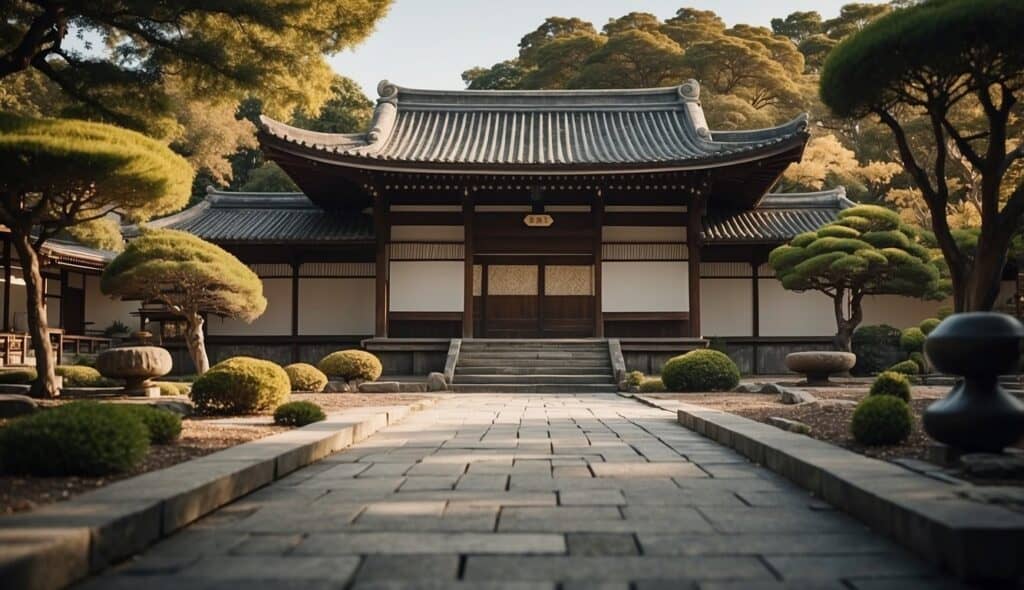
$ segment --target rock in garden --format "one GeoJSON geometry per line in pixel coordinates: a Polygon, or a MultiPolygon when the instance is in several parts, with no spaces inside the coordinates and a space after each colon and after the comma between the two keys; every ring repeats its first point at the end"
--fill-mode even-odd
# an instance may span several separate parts
{"type": "Polygon", "coordinates": [[[443,374],[438,372],[432,372],[428,375],[427,382],[427,389],[432,392],[437,391],[443,391],[448,389],[447,383],[443,374]]]}
{"type": "Polygon", "coordinates": [[[779,402],[783,404],[791,405],[803,403],[808,403],[818,401],[816,397],[810,393],[799,389],[789,388],[781,388],[782,390],[779,397],[779,402]]]}
{"type": "Polygon", "coordinates": [[[0,394],[0,418],[11,418],[35,412],[38,408],[36,402],[28,396],[16,394],[0,394]]]}
{"type": "Polygon", "coordinates": [[[359,391],[362,393],[400,393],[400,384],[396,382],[380,381],[378,382],[365,382],[359,385],[359,391]]]}
{"type": "Polygon", "coordinates": [[[764,383],[760,385],[760,389],[756,392],[763,394],[774,394],[781,395],[785,390],[785,388],[775,383],[764,383]]]}
{"type": "Polygon", "coordinates": [[[348,383],[344,381],[329,381],[325,387],[324,392],[329,393],[347,393],[352,391],[352,390],[348,383]]]}
{"type": "Polygon", "coordinates": [[[964,473],[982,479],[1015,479],[1024,478],[1024,453],[969,453],[960,457],[960,464],[964,473]]]}
{"type": "Polygon", "coordinates": [[[766,420],[771,425],[786,431],[801,434],[809,435],[811,432],[811,427],[804,423],[794,420],[778,417],[770,417],[766,420]]]}

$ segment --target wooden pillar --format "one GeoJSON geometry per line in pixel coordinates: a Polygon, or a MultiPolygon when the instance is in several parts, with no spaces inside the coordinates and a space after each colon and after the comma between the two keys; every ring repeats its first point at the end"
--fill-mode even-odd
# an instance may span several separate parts
{"type": "Polygon", "coordinates": [[[462,206],[464,233],[464,305],[462,323],[462,338],[472,338],[474,334],[474,258],[474,205],[468,188],[464,194],[462,206]]]}
{"type": "Polygon", "coordinates": [[[12,269],[11,244],[9,235],[4,239],[3,250],[4,279],[3,300],[4,313],[3,322],[3,332],[11,332],[11,312],[10,308],[11,292],[12,269]]]}
{"type": "MultiPolygon", "coordinates": [[[[293,262],[291,266],[292,270],[291,281],[291,335],[296,338],[299,333],[299,275],[301,263],[297,262],[293,262]]],[[[299,362],[300,358],[299,351],[299,345],[293,337],[292,354],[292,362],[299,362]]]]}
{"type": "Polygon", "coordinates": [[[691,198],[687,211],[687,239],[688,261],[689,303],[689,324],[691,337],[701,337],[701,319],[700,273],[702,244],[702,220],[706,199],[706,192],[702,185],[691,198]]]}
{"type": "Polygon", "coordinates": [[[759,354],[758,345],[760,313],[759,288],[759,267],[761,263],[761,256],[755,253],[751,263],[752,271],[752,333],[753,338],[752,353],[752,372],[759,375],[759,362],[758,358],[759,354]]]}
{"type": "Polygon", "coordinates": [[[593,221],[593,262],[594,268],[593,272],[594,290],[594,337],[599,338],[604,338],[604,323],[602,305],[602,264],[603,260],[602,243],[602,233],[604,214],[603,194],[599,189],[592,207],[593,221]]]}
{"type": "Polygon", "coordinates": [[[385,339],[388,335],[388,310],[389,304],[388,295],[390,224],[388,218],[388,205],[384,197],[378,194],[374,201],[374,222],[376,241],[375,296],[375,337],[385,339]]]}

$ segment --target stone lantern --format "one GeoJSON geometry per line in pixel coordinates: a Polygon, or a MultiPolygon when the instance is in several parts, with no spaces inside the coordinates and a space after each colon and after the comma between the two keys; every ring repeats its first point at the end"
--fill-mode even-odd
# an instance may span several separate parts
{"type": "Polygon", "coordinates": [[[125,394],[132,396],[160,397],[159,387],[152,383],[151,379],[165,375],[170,372],[172,365],[171,355],[166,349],[154,346],[126,346],[105,350],[97,356],[96,369],[105,377],[125,380],[125,394]]]}

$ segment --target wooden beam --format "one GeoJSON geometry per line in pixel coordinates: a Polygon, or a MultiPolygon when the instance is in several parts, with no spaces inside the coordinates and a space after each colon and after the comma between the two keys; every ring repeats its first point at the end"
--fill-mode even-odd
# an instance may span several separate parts
{"type": "Polygon", "coordinates": [[[701,235],[702,227],[701,221],[704,211],[707,195],[707,191],[702,188],[695,193],[691,198],[687,213],[687,241],[688,263],[689,299],[689,325],[691,337],[701,337],[701,312],[700,273],[702,246],[702,239],[701,235]]]}
{"type": "Polygon", "coordinates": [[[9,236],[5,236],[4,240],[3,251],[4,278],[3,301],[4,310],[3,327],[3,332],[10,332],[11,310],[10,311],[12,270],[11,242],[9,236]]]}
{"type": "Polygon", "coordinates": [[[376,241],[375,294],[375,326],[374,335],[378,338],[386,338],[388,334],[388,325],[387,316],[389,303],[388,298],[388,287],[390,226],[388,218],[388,203],[382,195],[376,195],[374,202],[374,222],[376,241]]]}
{"type": "Polygon", "coordinates": [[[604,205],[600,189],[592,205],[593,223],[594,223],[593,251],[594,311],[594,336],[598,338],[604,338],[604,320],[602,306],[602,270],[603,254],[602,250],[603,242],[602,231],[604,223],[604,205]]]}
{"type": "Polygon", "coordinates": [[[462,338],[472,338],[474,333],[474,298],[473,294],[474,270],[474,206],[471,193],[467,188],[464,194],[462,209],[464,232],[464,299],[462,321],[462,338]]]}

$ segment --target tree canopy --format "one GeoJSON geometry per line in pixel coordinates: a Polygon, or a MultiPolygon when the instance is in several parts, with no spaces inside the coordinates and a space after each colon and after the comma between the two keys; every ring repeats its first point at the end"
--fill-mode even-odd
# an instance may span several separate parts
{"type": "Polygon", "coordinates": [[[895,141],[898,156],[929,211],[934,234],[949,267],[957,310],[990,309],[996,300],[1000,277],[1010,244],[1024,210],[1024,150],[1020,95],[1024,86],[1024,52],[1020,52],[1019,41],[1024,32],[1024,5],[1014,0],[931,0],[892,12],[870,23],[838,45],[829,55],[820,77],[821,100],[839,117],[877,117],[895,141]],[[979,212],[980,234],[973,262],[958,246],[948,219],[951,206],[964,199],[973,199],[979,212]]]}
{"type": "Polygon", "coordinates": [[[941,298],[945,293],[945,285],[941,277],[941,266],[934,261],[938,256],[928,245],[928,236],[919,229],[902,223],[897,213],[879,206],[859,205],[842,211],[836,221],[826,224],[816,231],[801,234],[793,238],[789,244],[778,247],[770,253],[769,262],[785,289],[797,291],[820,291],[833,299],[837,324],[837,344],[843,350],[849,350],[852,334],[863,318],[861,303],[865,295],[892,294],[923,298],[941,298]]]}
{"type": "Polygon", "coordinates": [[[159,302],[185,319],[187,326],[187,343],[200,375],[209,368],[202,332],[203,314],[224,316],[251,322],[263,314],[267,304],[259,277],[237,258],[221,248],[183,231],[164,229],[144,229],[106,268],[101,277],[100,286],[103,293],[123,299],[159,302]]]}

